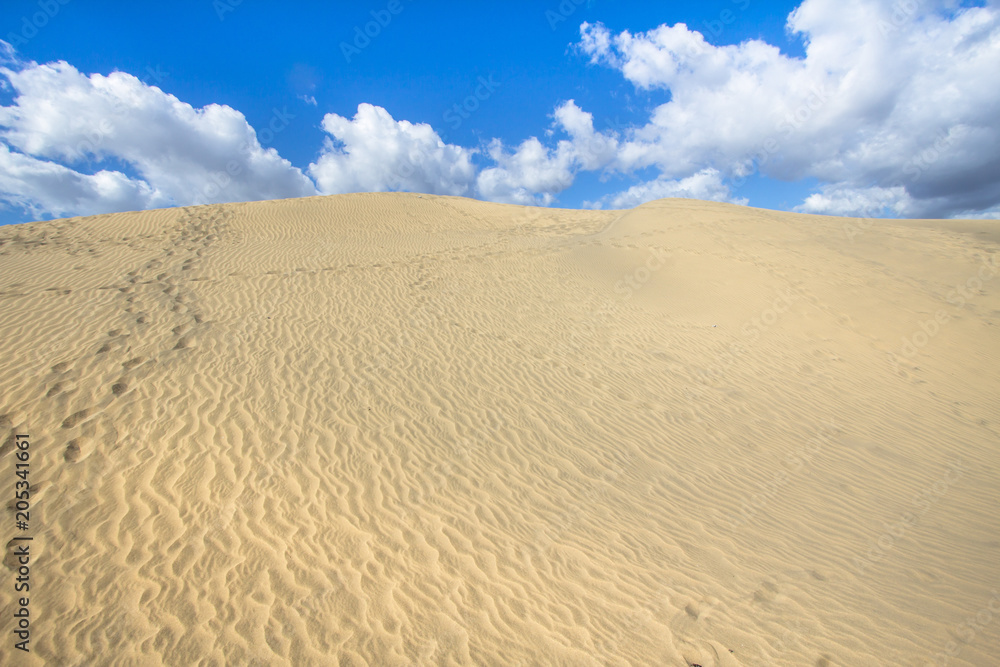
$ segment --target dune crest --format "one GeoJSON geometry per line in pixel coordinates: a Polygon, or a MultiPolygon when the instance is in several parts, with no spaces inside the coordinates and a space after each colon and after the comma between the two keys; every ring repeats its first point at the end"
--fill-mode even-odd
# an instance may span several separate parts
{"type": "MultiPolygon", "coordinates": [[[[446,197],[398,193],[349,195],[114,214],[0,228],[0,472],[12,497],[16,433],[31,436],[31,654],[15,651],[8,629],[0,646],[0,664],[679,665],[988,665],[1000,655],[1000,474],[997,469],[1000,420],[1000,239],[993,221],[859,221],[782,213],[690,200],[659,200],[626,212],[537,209],[446,197]]],[[[0,591],[0,608],[13,609],[17,598],[8,561],[0,591]]],[[[4,544],[14,535],[14,511],[8,507],[4,544]]]]}

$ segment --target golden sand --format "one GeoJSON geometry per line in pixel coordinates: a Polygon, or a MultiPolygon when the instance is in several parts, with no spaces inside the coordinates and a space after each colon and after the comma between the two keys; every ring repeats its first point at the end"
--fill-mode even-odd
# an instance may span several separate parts
{"type": "Polygon", "coordinates": [[[0,663],[37,665],[996,665],[1000,659],[1000,229],[995,221],[863,221],[789,214],[690,200],[660,200],[627,212],[536,209],[417,194],[364,194],[103,215],[0,228],[0,491],[13,500],[18,433],[30,435],[30,529],[18,532],[11,500],[0,537],[30,536],[30,654],[14,649],[16,543],[0,569],[0,663]]]}

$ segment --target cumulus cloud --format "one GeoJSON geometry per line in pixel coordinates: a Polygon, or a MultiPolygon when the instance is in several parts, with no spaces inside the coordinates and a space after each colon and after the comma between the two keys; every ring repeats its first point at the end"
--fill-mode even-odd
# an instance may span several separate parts
{"type": "MultiPolygon", "coordinates": [[[[272,148],[264,148],[242,114],[228,106],[212,104],[198,110],[125,72],[85,75],[66,62],[43,64],[16,62],[14,67],[0,67],[0,73],[16,95],[12,105],[0,107],[0,138],[6,170],[0,189],[0,199],[36,213],[59,214],[121,210],[127,208],[269,199],[316,194],[313,183],[272,148]],[[96,165],[110,163],[135,172],[135,179],[116,169],[90,173],[96,165]]],[[[271,127],[287,125],[287,117],[271,127]]]]}
{"type": "Polygon", "coordinates": [[[590,203],[594,207],[609,207],[615,209],[631,208],[655,199],[668,198],[686,198],[725,202],[745,205],[749,202],[744,198],[736,198],[732,196],[730,186],[724,182],[722,174],[714,168],[707,168],[683,179],[659,178],[630,187],[626,191],[606,197],[598,202],[590,203]]]}
{"type": "Polygon", "coordinates": [[[863,217],[880,217],[886,215],[898,217],[908,217],[908,211],[914,208],[912,199],[903,187],[899,186],[888,188],[877,187],[861,188],[839,185],[828,185],[821,188],[820,192],[809,195],[801,205],[795,208],[798,212],[863,217]]]}
{"type": "Polygon", "coordinates": [[[323,194],[402,190],[454,195],[466,195],[475,179],[475,168],[471,160],[473,151],[456,145],[446,144],[429,124],[414,124],[404,120],[396,121],[384,108],[368,104],[360,104],[353,120],[331,113],[325,116],[321,127],[329,134],[321,155],[308,169],[323,194]]]}
{"type": "Polygon", "coordinates": [[[761,40],[748,40],[738,45],[714,46],[683,24],[661,26],[646,33],[613,35],[602,25],[582,24],[580,49],[594,61],[617,69],[639,89],[669,89],[672,99],[656,108],[647,124],[633,129],[621,147],[614,167],[625,172],[654,165],[664,178],[683,178],[711,166],[736,182],[753,172],[788,181],[814,177],[827,186],[803,203],[803,211],[860,214],[880,205],[888,212],[934,217],[985,209],[1000,203],[1000,87],[985,85],[1000,68],[1000,15],[995,2],[986,7],[958,7],[943,0],[805,0],[788,18],[788,30],[805,41],[805,58],[790,57],[761,40]]]}
{"type": "MultiPolygon", "coordinates": [[[[0,107],[0,202],[48,215],[363,191],[405,190],[469,196],[510,203],[550,205],[585,172],[649,179],[589,204],[622,208],[660,197],[691,197],[743,203],[738,189],[753,173],[785,181],[813,178],[820,184],[796,210],[843,215],[929,217],[994,215],[1000,208],[1000,88],[991,84],[1000,68],[1000,6],[993,0],[979,7],[953,0],[805,0],[787,17],[788,32],[805,43],[804,57],[791,56],[760,39],[718,47],[684,24],[662,25],[645,33],[612,32],[600,24],[582,24],[578,49],[594,63],[615,69],[638,89],[668,91],[670,100],[653,108],[647,121],[611,132],[596,132],[592,115],[571,100],[557,104],[545,132],[508,145],[497,138],[472,148],[446,143],[430,125],[395,119],[385,108],[361,103],[352,119],[331,112],[323,118],[324,144],[304,173],[265,145],[295,116],[277,108],[267,126],[258,133],[238,110],[214,103],[198,109],[124,72],[84,75],[66,62],[39,64],[21,61],[10,46],[0,40],[0,87],[14,96],[12,105],[0,107]]],[[[315,77],[303,69],[291,84],[308,105],[315,77]]]]}
{"type": "Polygon", "coordinates": [[[34,217],[84,215],[116,211],[139,210],[164,206],[170,203],[162,194],[154,190],[144,181],[131,179],[119,172],[102,170],[94,174],[83,174],[58,164],[11,151],[6,145],[0,143],[0,199],[29,211],[34,217]]]}
{"type": "Polygon", "coordinates": [[[570,137],[559,141],[554,149],[546,148],[535,136],[525,140],[513,151],[506,150],[500,140],[492,140],[487,153],[497,166],[484,169],[478,177],[478,192],[486,199],[507,203],[549,205],[555,200],[555,196],[570,186],[579,170],[598,170],[614,161],[618,148],[618,139],[611,134],[599,133],[594,130],[592,114],[582,111],[572,99],[556,107],[554,114],[554,126],[570,137]]]}

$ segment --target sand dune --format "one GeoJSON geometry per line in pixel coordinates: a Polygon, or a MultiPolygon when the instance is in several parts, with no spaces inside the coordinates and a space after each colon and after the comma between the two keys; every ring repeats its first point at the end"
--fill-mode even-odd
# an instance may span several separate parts
{"type": "MultiPolygon", "coordinates": [[[[70,665],[995,665],[1000,659],[1000,254],[997,222],[861,221],[787,214],[691,200],[659,200],[627,212],[535,209],[416,194],[366,194],[126,213],[0,228],[0,472],[5,499],[13,497],[17,432],[31,437],[31,654],[15,650],[11,612],[4,611],[0,664],[70,665]]],[[[0,609],[15,609],[13,543],[0,585],[0,609]]],[[[10,504],[1,543],[18,534],[10,504]]]]}

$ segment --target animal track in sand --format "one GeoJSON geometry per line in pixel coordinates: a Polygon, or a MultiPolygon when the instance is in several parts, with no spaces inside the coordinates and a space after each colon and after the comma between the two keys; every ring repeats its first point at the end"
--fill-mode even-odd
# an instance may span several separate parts
{"type": "Polygon", "coordinates": [[[753,594],[753,601],[761,604],[773,602],[777,596],[779,592],[778,586],[774,582],[764,581],[761,585],[753,594]]]}
{"type": "Polygon", "coordinates": [[[65,429],[72,428],[81,422],[87,419],[91,412],[90,409],[84,409],[76,412],[67,417],[62,423],[61,427],[65,429]]]}
{"type": "Polygon", "coordinates": [[[75,463],[87,457],[90,453],[92,449],[92,441],[84,436],[70,439],[64,451],[64,460],[71,463],[75,463]]]}
{"type": "Polygon", "coordinates": [[[143,357],[139,356],[130,359],[122,363],[122,366],[126,371],[131,369],[140,364],[144,361],[143,357]]]}
{"type": "Polygon", "coordinates": [[[16,434],[12,431],[0,447],[0,457],[13,450],[15,446],[16,442],[16,434]]]}

